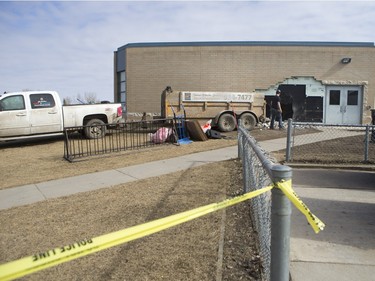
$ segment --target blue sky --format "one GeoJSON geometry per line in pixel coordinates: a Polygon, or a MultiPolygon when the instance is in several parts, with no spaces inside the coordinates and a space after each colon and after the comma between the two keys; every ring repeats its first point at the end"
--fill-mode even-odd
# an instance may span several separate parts
{"type": "Polygon", "coordinates": [[[375,42],[375,2],[371,1],[206,1],[101,1],[42,1],[10,1],[0,3],[0,92],[29,89],[34,90],[56,90],[64,97],[69,97],[74,100],[79,94],[82,98],[87,93],[94,93],[98,99],[113,101],[113,52],[119,47],[128,43],[147,42],[231,41],[312,41],[375,42]]]}

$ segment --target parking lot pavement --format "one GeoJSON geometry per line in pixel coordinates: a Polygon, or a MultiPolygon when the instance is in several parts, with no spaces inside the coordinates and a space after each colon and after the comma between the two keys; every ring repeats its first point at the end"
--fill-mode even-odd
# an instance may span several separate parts
{"type": "Polygon", "coordinates": [[[374,280],[375,272],[375,215],[375,172],[331,170],[323,169],[293,169],[293,185],[294,189],[304,202],[320,220],[327,224],[324,230],[317,234],[307,224],[305,217],[294,208],[292,215],[290,259],[291,263],[290,271],[294,281],[330,280],[350,281],[355,280],[369,281],[374,280]]]}

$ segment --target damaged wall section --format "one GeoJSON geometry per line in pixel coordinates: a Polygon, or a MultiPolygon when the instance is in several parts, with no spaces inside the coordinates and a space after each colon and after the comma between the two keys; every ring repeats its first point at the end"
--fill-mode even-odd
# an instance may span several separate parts
{"type": "Polygon", "coordinates": [[[323,122],[325,86],[320,82],[311,77],[292,77],[272,87],[265,91],[265,97],[267,105],[267,117],[269,117],[270,108],[269,107],[270,102],[273,98],[277,89],[281,89],[281,100],[283,111],[283,120],[287,120],[289,118],[293,118],[293,120],[301,122],[323,122]]]}
{"type": "Polygon", "coordinates": [[[319,81],[312,77],[292,77],[264,91],[267,105],[267,117],[270,117],[270,102],[273,98],[277,89],[281,89],[281,100],[283,111],[283,121],[292,118],[296,121],[303,122],[314,122],[332,124],[356,124],[360,123],[365,124],[371,122],[371,116],[370,111],[371,107],[368,103],[368,91],[367,82],[361,81],[319,81]],[[341,95],[341,103],[337,106],[331,106],[330,95],[329,89],[335,88],[341,95]],[[347,92],[356,92],[357,103],[349,104],[349,98],[344,94],[347,92]],[[354,109],[357,105],[357,110],[354,109]]]}

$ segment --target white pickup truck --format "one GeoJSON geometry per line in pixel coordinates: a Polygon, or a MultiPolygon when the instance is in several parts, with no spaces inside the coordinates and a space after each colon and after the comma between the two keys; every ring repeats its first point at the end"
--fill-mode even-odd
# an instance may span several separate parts
{"type": "Polygon", "coordinates": [[[23,92],[6,93],[0,97],[0,141],[4,141],[55,135],[63,134],[63,130],[68,127],[83,126],[81,131],[86,137],[91,139],[104,137],[106,130],[105,124],[111,125],[115,125],[123,121],[121,104],[108,103],[104,104],[76,105],[63,106],[57,92],[53,91],[29,91],[23,92]]]}

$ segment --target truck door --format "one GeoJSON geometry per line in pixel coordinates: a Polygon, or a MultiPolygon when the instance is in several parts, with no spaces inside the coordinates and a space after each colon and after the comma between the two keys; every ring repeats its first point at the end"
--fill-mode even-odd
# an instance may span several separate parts
{"type": "Polygon", "coordinates": [[[29,117],[26,110],[25,105],[25,101],[23,95],[15,95],[13,96],[6,96],[0,100],[0,137],[6,137],[26,135],[30,134],[30,128],[29,117]]]}
{"type": "Polygon", "coordinates": [[[58,132],[62,132],[62,122],[61,109],[56,103],[53,95],[49,93],[39,93],[35,94],[30,94],[30,114],[31,134],[38,134],[58,132]]]}

